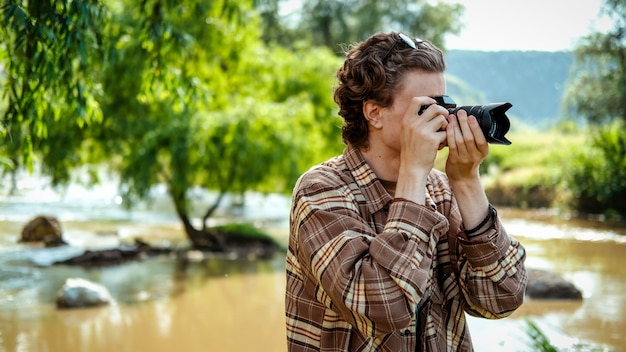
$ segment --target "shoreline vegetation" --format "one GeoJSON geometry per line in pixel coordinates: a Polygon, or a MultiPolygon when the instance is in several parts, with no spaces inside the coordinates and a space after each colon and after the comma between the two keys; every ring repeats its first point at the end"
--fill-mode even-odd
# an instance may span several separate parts
{"type": "MultiPolygon", "coordinates": [[[[490,146],[490,154],[481,166],[481,176],[489,199],[494,205],[527,209],[553,209],[568,217],[609,222],[615,224],[626,224],[626,204],[622,200],[626,195],[626,137],[623,123],[617,122],[601,127],[580,127],[571,122],[560,123],[551,128],[543,130],[527,127],[517,121],[513,123],[521,127],[507,136],[513,143],[508,146],[490,146]]],[[[445,152],[439,155],[436,167],[445,170],[445,152]]]]}

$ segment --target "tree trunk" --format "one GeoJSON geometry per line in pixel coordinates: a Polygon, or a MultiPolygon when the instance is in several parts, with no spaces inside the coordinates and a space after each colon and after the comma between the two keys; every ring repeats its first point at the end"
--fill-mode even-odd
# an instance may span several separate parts
{"type": "Polygon", "coordinates": [[[178,215],[184,226],[185,232],[188,238],[191,242],[194,248],[203,249],[213,251],[224,251],[225,249],[223,241],[216,232],[203,226],[202,230],[195,228],[185,210],[184,203],[185,202],[184,197],[176,197],[176,195],[172,194],[172,198],[178,215]]]}
{"type": "Polygon", "coordinates": [[[222,239],[218,235],[216,232],[210,229],[199,230],[194,227],[191,223],[189,218],[185,213],[178,212],[179,217],[183,223],[185,231],[187,236],[191,242],[194,248],[210,250],[211,251],[220,251],[220,252],[225,250],[222,239]]]}

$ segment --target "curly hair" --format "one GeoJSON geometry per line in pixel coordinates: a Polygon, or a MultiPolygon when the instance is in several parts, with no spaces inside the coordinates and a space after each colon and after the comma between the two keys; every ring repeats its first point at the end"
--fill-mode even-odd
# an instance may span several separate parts
{"type": "Polygon", "coordinates": [[[404,42],[399,33],[390,33],[377,33],[362,42],[354,44],[348,51],[343,66],[337,71],[338,85],[334,90],[334,99],[339,107],[339,114],[344,120],[342,128],[342,134],[343,142],[358,148],[365,148],[369,147],[368,138],[369,128],[363,112],[363,103],[369,99],[384,107],[392,106],[394,96],[403,86],[403,77],[407,71],[420,70],[428,72],[445,72],[445,64],[442,51],[428,41],[417,40],[415,43],[417,50],[404,42]]]}

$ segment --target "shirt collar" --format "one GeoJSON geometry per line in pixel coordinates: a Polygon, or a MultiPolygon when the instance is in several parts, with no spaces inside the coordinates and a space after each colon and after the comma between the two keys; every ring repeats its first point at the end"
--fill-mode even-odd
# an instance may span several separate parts
{"type": "Polygon", "coordinates": [[[377,212],[387,207],[392,200],[392,198],[384,188],[375,174],[369,165],[365,160],[360,150],[349,145],[348,145],[343,153],[346,164],[353,178],[358,186],[362,191],[365,197],[364,201],[372,214],[377,212]]]}

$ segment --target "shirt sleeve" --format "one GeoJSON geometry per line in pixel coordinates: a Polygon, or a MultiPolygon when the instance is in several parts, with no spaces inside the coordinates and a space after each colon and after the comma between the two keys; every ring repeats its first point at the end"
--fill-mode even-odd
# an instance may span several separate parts
{"type": "Polygon", "coordinates": [[[324,186],[316,182],[300,185],[294,194],[291,216],[291,238],[290,249],[297,258],[310,284],[315,286],[315,294],[318,300],[335,312],[366,336],[375,337],[408,327],[414,319],[415,309],[427,287],[433,283],[431,267],[438,239],[448,231],[448,223],[442,215],[429,208],[404,200],[394,200],[390,205],[388,219],[382,233],[374,233],[371,225],[360,215],[357,202],[351,198],[349,190],[324,186]]]}
{"type": "Polygon", "coordinates": [[[509,315],[522,304],[527,282],[527,276],[524,264],[526,253],[520,242],[507,234],[495,210],[494,215],[490,225],[478,236],[464,237],[462,233],[455,235],[458,239],[458,252],[461,259],[458,264],[460,269],[460,287],[469,307],[465,310],[471,315],[494,319],[505,317],[509,315]]]}

